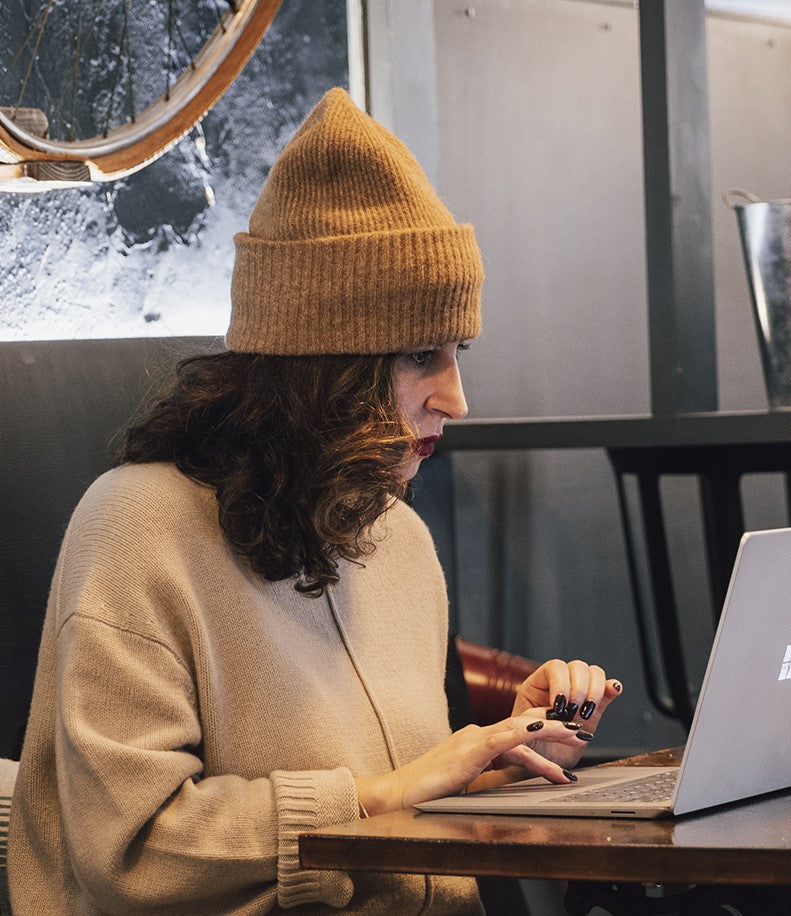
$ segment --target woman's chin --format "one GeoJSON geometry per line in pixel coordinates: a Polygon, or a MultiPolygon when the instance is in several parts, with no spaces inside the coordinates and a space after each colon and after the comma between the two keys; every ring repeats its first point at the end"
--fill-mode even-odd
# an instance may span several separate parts
{"type": "Polygon", "coordinates": [[[419,469],[423,459],[419,456],[415,456],[405,463],[402,474],[402,479],[405,481],[409,481],[415,477],[419,469]]]}

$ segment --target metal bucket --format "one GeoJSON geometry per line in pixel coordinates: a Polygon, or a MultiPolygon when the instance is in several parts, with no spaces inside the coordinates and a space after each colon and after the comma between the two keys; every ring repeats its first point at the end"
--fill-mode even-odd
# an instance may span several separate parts
{"type": "Polygon", "coordinates": [[[724,202],[736,211],[745,261],[769,404],[772,409],[791,408],[791,199],[763,202],[749,192],[733,189],[723,193],[724,202]]]}

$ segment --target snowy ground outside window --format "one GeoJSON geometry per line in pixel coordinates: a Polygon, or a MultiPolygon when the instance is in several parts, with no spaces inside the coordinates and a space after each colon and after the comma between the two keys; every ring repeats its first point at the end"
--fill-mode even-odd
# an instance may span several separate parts
{"type": "MultiPolygon", "coordinates": [[[[55,191],[37,195],[0,194],[0,340],[64,339],[157,336],[222,335],[228,322],[234,233],[247,229],[248,218],[273,161],[310,109],[329,87],[348,84],[346,0],[290,0],[282,4],[275,20],[241,75],[200,125],[161,158],[128,178],[82,190],[55,191]]],[[[8,49],[0,16],[0,62],[8,49]]]]}

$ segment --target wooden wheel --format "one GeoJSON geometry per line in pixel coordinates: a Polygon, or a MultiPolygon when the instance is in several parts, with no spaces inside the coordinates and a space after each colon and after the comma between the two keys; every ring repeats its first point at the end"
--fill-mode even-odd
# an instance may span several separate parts
{"type": "MultiPolygon", "coordinates": [[[[35,19],[19,36],[21,43],[10,66],[0,67],[0,180],[22,179],[33,185],[40,182],[106,181],[128,175],[160,156],[204,116],[236,78],[272,22],[282,0],[180,0],[186,15],[214,16],[215,26],[204,37],[196,26],[195,34],[202,43],[191,49],[184,38],[177,0],[68,0],[66,4],[50,0],[37,0],[41,6],[35,19]],[[57,51],[61,50],[60,74],[55,86],[35,87],[31,78],[45,57],[48,65],[57,51]],[[160,49],[150,47],[150,39],[135,38],[134,31],[141,28],[141,16],[150,26],[162,18],[160,49]],[[89,59],[100,91],[89,99],[83,62],[89,59]],[[168,84],[164,92],[149,102],[145,96],[164,72],[168,84]],[[95,116],[79,125],[76,112],[80,105],[95,116]],[[98,56],[106,52],[106,63],[98,56]]],[[[10,2],[3,0],[4,15],[13,15],[10,2]]]]}

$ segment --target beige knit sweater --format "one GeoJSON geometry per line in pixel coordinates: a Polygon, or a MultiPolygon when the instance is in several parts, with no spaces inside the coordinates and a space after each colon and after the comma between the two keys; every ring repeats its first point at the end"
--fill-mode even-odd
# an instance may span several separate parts
{"type": "Polygon", "coordinates": [[[477,891],[471,879],[307,871],[298,868],[297,835],[304,829],[352,820],[359,810],[353,777],[384,772],[417,756],[449,734],[443,680],[447,627],[444,583],[428,531],[412,510],[400,503],[386,514],[375,554],[362,567],[342,563],[340,583],[319,600],[298,595],[290,581],[270,583],[253,574],[229,547],[219,531],[214,491],[190,481],[169,464],[126,466],[104,475],[87,492],[70,522],[55,573],[43,634],[33,702],[11,817],[9,871],[14,916],[57,914],[255,914],[300,906],[303,912],[398,913],[480,913],[477,891]]]}

